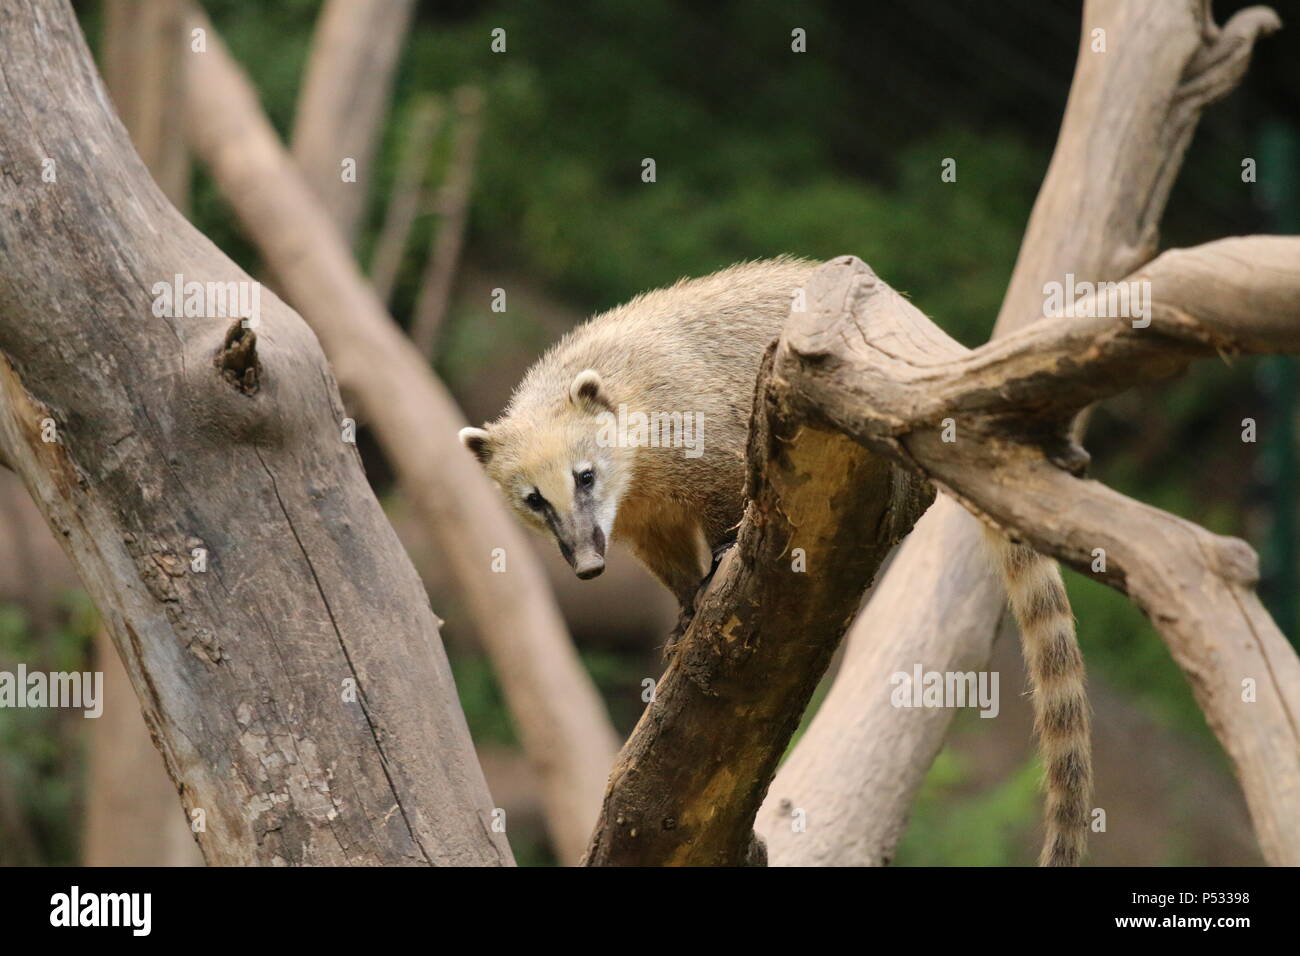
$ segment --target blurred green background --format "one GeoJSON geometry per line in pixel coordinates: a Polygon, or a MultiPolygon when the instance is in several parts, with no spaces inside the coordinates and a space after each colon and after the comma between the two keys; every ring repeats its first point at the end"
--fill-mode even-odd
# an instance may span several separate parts
{"type": "MultiPolygon", "coordinates": [[[[764,0],[706,5],[671,1],[495,2],[420,3],[398,78],[357,254],[368,262],[411,113],[420,96],[474,83],[487,97],[463,274],[435,364],[475,420],[495,414],[521,366],[575,317],[605,309],[645,289],[746,259],[789,253],[818,259],[854,252],[964,344],[983,342],[991,328],[1064,108],[1077,46],[1080,4],[1055,0],[780,3],[764,0]],[[484,290],[500,285],[513,293],[510,312],[492,313],[484,290]],[[489,30],[507,29],[508,54],[489,51],[489,30]],[[808,53],[790,53],[793,27],[807,30],[808,53]],[[656,159],[657,183],[641,183],[641,158],[656,159]],[[940,162],[957,159],[957,182],[940,182],[940,162]]],[[[1289,638],[1296,641],[1296,395],[1294,363],[1273,359],[1200,364],[1183,380],[1119,397],[1098,410],[1087,441],[1095,476],[1130,495],[1249,542],[1262,554],[1264,597],[1289,638]],[[1259,443],[1243,444],[1241,421],[1259,422],[1259,443]]],[[[1134,793],[1133,802],[1163,801],[1135,858],[1094,840],[1097,862],[1252,862],[1229,769],[1177,669],[1147,621],[1120,595],[1070,573],[1071,596],[1097,697],[1100,749],[1112,734],[1136,743],[1130,760],[1099,764],[1100,786],[1119,790],[1155,775],[1155,794],[1134,793]]],[[[1164,219],[1164,246],[1188,245],[1235,233],[1297,231],[1300,19],[1262,44],[1241,89],[1205,113],[1164,219]],[[1259,158],[1258,183],[1241,182],[1242,158],[1259,158]]],[[[899,864],[1028,864],[1034,859],[1039,803],[1027,721],[998,742],[987,722],[963,718],[928,780],[898,855],[899,864]]],[[[57,716],[0,711],[6,781],[31,829],[30,861],[75,863],[81,767],[77,728],[57,716]]],[[[210,0],[203,6],[255,83],[275,127],[287,137],[319,2],[210,0]]],[[[640,713],[639,679],[656,673],[661,633],[584,619],[573,630],[622,732],[640,713]]],[[[445,600],[439,604],[462,698],[478,746],[510,753],[514,734],[486,660],[445,600]]],[[[37,632],[16,606],[0,607],[0,660],[84,660],[94,616],[74,590],[55,621],[37,632]]],[[[190,218],[220,247],[255,274],[260,263],[223,200],[200,169],[190,218]]],[[[436,215],[421,215],[393,297],[395,318],[407,322],[436,215]]],[[[551,859],[536,821],[510,832],[521,864],[551,859]]],[[[369,472],[381,497],[390,494],[390,477],[375,447],[362,440],[369,472]]],[[[98,4],[77,5],[93,47],[99,40],[98,4]]],[[[446,129],[430,158],[435,181],[448,157],[446,129]]],[[[1241,4],[1217,4],[1219,22],[1241,4]]]]}

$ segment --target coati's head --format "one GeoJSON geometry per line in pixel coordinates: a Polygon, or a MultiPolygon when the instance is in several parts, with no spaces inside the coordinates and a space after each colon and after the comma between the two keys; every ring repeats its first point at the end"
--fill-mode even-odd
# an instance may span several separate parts
{"type": "Polygon", "coordinates": [[[579,578],[590,579],[604,571],[606,550],[620,502],[631,478],[630,453],[613,442],[599,442],[600,415],[614,410],[598,373],[589,369],[578,373],[566,394],[543,413],[509,414],[485,428],[466,427],[459,432],[462,443],[478,458],[522,521],[539,532],[550,533],[579,578]]]}

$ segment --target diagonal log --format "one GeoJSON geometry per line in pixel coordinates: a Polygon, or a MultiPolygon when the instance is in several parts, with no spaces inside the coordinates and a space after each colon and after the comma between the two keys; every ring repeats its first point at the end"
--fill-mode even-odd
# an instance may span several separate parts
{"type": "MultiPolygon", "coordinates": [[[[105,702],[103,717],[91,723],[81,857],[83,865],[198,865],[203,861],[177,800],[176,787],[169,778],[140,714],[128,677],[106,630],[95,634],[93,651],[96,667],[104,672],[105,702]]],[[[182,137],[174,135],[183,123],[183,96],[180,89],[184,43],[184,3],[180,0],[110,0],[104,6],[103,79],[136,150],[164,194],[180,211],[188,208],[190,185],[190,158],[182,137]]]]}
{"type": "Polygon", "coordinates": [[[817,327],[846,308],[846,297],[856,294],[857,271],[821,269],[808,282],[808,311],[793,313],[784,335],[769,350],[758,378],[749,447],[749,503],[734,546],[722,560],[648,707],[617,760],[586,861],[588,865],[738,865],[762,861],[761,849],[752,836],[753,818],[800,717],[883,558],[933,499],[929,486],[825,426],[802,386],[835,342],[811,344],[817,327]]]}

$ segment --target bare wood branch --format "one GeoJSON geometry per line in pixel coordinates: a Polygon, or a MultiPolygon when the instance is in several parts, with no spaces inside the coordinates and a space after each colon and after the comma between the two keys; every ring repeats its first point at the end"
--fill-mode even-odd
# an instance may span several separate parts
{"type": "Polygon", "coordinates": [[[195,152],[203,160],[291,298],[312,325],[343,387],[355,396],[396,472],[404,494],[442,549],[492,659],[525,750],[543,782],[548,824],[561,859],[576,861],[585,845],[617,743],[603,705],[575,652],[546,581],[516,526],[478,465],[460,445],[456,432],[465,420],[426,362],[387,314],[325,212],[313,198],[258,105],[255,92],[205,19],[196,19],[208,30],[208,52],[190,57],[189,113],[198,120],[188,130],[195,152]],[[495,549],[506,557],[506,573],[492,573],[495,549]]]}
{"type": "Polygon", "coordinates": [[[618,758],[586,861],[588,865],[737,865],[760,862],[764,857],[752,834],[754,815],[803,711],[881,561],[932,500],[932,489],[820,424],[802,386],[822,355],[811,343],[827,316],[839,314],[857,287],[855,271],[821,269],[814,275],[807,289],[808,312],[793,314],[783,337],[769,351],[758,380],[749,447],[750,501],[734,547],[726,554],[639,723],[618,758]]]}
{"type": "Polygon", "coordinates": [[[451,156],[444,184],[438,194],[437,208],[443,218],[431,247],[415,305],[410,334],[422,354],[431,358],[449,305],[467,223],[482,119],[483,93],[475,87],[464,87],[456,91],[454,99],[458,117],[455,129],[451,156]]]}
{"type": "Polygon", "coordinates": [[[110,0],[105,6],[103,77],[121,121],[132,134],[132,141],[164,194],[181,210],[187,208],[191,163],[183,140],[174,132],[183,126],[181,85],[184,79],[180,59],[185,6],[182,0],[110,0]]]}
{"type": "MultiPolygon", "coordinates": [[[[1007,334],[1039,314],[1044,284],[1073,273],[1079,281],[1116,280],[1138,268],[1154,254],[1165,202],[1203,107],[1228,92],[1244,70],[1254,40],[1278,27],[1277,17],[1265,7],[1240,11],[1221,30],[1212,23],[1208,4],[1196,0],[1151,4],[1141,0],[1089,0],[1084,9],[1076,71],[1055,152],[1029,221],[994,334],[1007,334]],[[1108,52],[1093,52],[1093,29],[1104,28],[1108,52]]],[[[942,498],[906,542],[850,634],[841,676],[777,777],[758,823],[776,865],[868,865],[888,862],[915,793],[946,732],[954,712],[947,709],[872,709],[878,722],[865,722],[860,687],[885,687],[896,662],[968,661],[965,671],[984,668],[1005,602],[999,583],[983,571],[978,525],[942,498]],[[809,822],[805,831],[792,832],[784,805],[803,808],[809,822]],[[854,768],[873,766],[871,779],[864,781],[854,768]]]]}
{"type": "Polygon", "coordinates": [[[305,179],[351,247],[362,218],[373,177],[373,159],[415,0],[329,0],[320,15],[296,110],[291,149],[305,179]],[[355,161],[356,181],[344,181],[342,162],[355,161]]]}
{"type": "Polygon", "coordinates": [[[845,345],[809,379],[806,393],[838,428],[880,453],[916,469],[975,512],[1032,546],[1130,595],[1161,633],[1186,675],[1209,723],[1232,760],[1247,799],[1262,851],[1273,864],[1300,864],[1300,661],[1254,594],[1258,561],[1246,542],[1214,534],[1070,473],[1080,456],[1067,454],[1071,413],[1105,395],[1181,372],[1192,358],[1229,352],[1262,353],[1300,350],[1300,238],[1249,237],[1168,252],[1125,281],[1150,281],[1153,297],[1149,327],[1135,328],[1127,318],[1060,318],[1039,322],[967,354],[936,337],[931,321],[877,278],[834,331],[845,345]],[[943,441],[941,421],[955,421],[957,441],[943,441]],[[1099,552],[1105,569],[1093,570],[1099,552]]]}
{"type": "Polygon", "coordinates": [[[111,111],[69,4],[18,0],[0,5],[0,66],[7,94],[1,100],[0,249],[5,250],[0,298],[0,442],[103,613],[187,811],[204,810],[207,828],[198,836],[209,864],[497,864],[511,861],[508,845],[484,823],[491,807],[423,588],[366,482],[354,450],[339,439],[340,400],[323,354],[306,324],[271,295],[264,299],[256,342],[257,390],[231,388],[218,368],[230,320],[155,314],[159,287],[178,275],[204,282],[251,281],[183,218],[158,190],[111,111]],[[191,563],[194,548],[206,549],[209,570],[199,574],[191,563]]]}
{"type": "Polygon", "coordinates": [[[394,184],[370,268],[371,282],[380,300],[385,303],[389,302],[407,244],[411,229],[419,212],[425,175],[429,164],[429,155],[442,118],[442,107],[435,97],[426,97],[416,104],[412,112],[394,184]]]}

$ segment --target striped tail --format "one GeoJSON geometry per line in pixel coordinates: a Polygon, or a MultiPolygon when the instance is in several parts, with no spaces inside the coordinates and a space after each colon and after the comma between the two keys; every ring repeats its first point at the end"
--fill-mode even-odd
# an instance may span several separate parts
{"type": "Polygon", "coordinates": [[[1047,837],[1039,861],[1041,866],[1077,866],[1085,851],[1092,783],[1090,724],[1083,659],[1076,638],[1074,621],[1058,565],[1025,546],[1013,544],[997,533],[986,529],[986,542],[995,556],[1021,636],[1022,646],[1031,685],[1036,731],[1045,771],[1047,837]]]}

